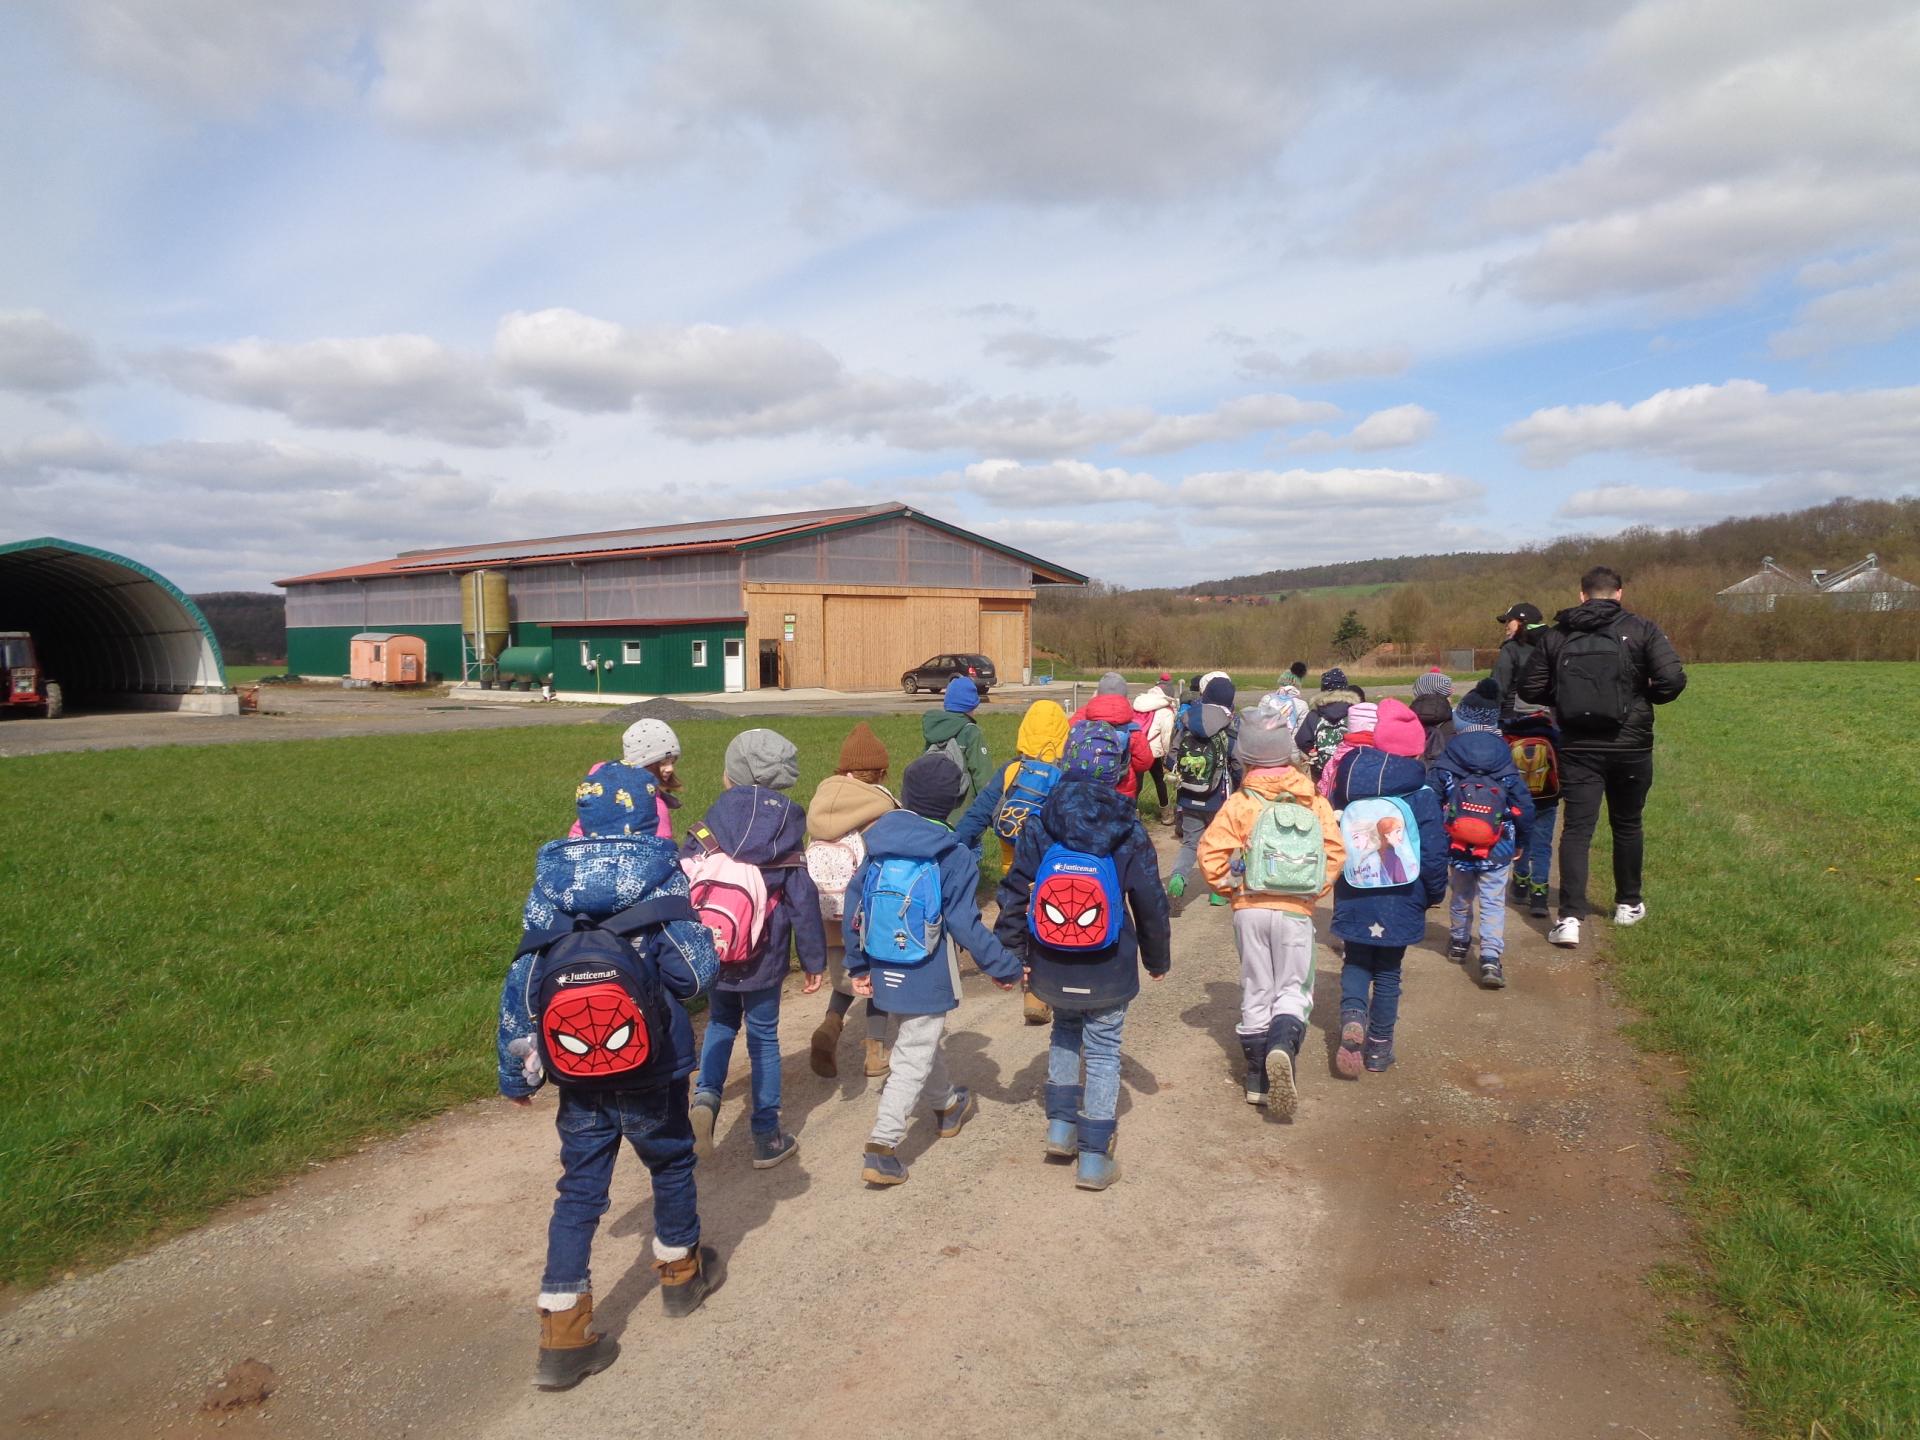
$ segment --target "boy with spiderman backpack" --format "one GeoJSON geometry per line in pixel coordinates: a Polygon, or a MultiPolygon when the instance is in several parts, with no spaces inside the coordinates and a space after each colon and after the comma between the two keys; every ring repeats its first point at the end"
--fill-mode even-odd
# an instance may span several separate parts
{"type": "Polygon", "coordinates": [[[1001,883],[996,934],[1008,949],[1024,957],[1033,989],[1054,1009],[1046,1094],[1048,1157],[1077,1160],[1076,1185],[1102,1191],[1118,1177],[1114,1155],[1121,1061],[1121,1039],[1128,1006],[1138,993],[1140,964],[1158,982],[1170,969],[1168,910],[1153,847],[1133,802],[1117,790],[1127,756],[1109,749],[1088,760],[1069,759],[1065,776],[1023,831],[1013,865],[1001,883]]]}
{"type": "Polygon", "coordinates": [[[1440,800],[1448,840],[1451,883],[1449,960],[1467,961],[1476,903],[1479,911],[1479,984],[1491,990],[1505,987],[1503,970],[1505,894],[1518,837],[1534,823],[1534,804],[1508,745],[1499,732],[1499,689],[1493,680],[1484,678],[1455,708],[1456,735],[1429,771],[1430,782],[1440,800]]]}
{"type": "Polygon", "coordinates": [[[720,1281],[715,1250],[701,1247],[687,1081],[694,1067],[694,1035],[683,1005],[709,987],[719,967],[709,932],[696,921],[672,844],[655,836],[657,809],[644,770],[604,763],[576,802],[582,835],[542,846],[523,916],[524,934],[503,985],[497,1036],[500,1094],[522,1107],[548,1078],[560,1093],[556,1117],[562,1164],[537,1308],[542,1329],[534,1384],[545,1389],[565,1389],[614,1362],[615,1342],[593,1331],[589,1257],[622,1140],[630,1142],[651,1174],[654,1196],[653,1259],[667,1316],[688,1315],[720,1281]]]}
{"type": "Polygon", "coordinates": [[[848,969],[858,994],[880,997],[892,1024],[892,1057],[875,1124],[863,1155],[862,1178],[872,1186],[904,1184],[909,1174],[896,1152],[922,1096],[931,1100],[940,1139],[954,1138],[978,1110],[971,1091],[951,1084],[941,1046],[947,1018],[961,1001],[955,942],[965,947],[999,988],[1010,991],[1021,977],[1022,963],[987,930],[977,907],[978,863],[943,820],[959,805],[967,779],[944,756],[929,754],[916,758],[903,772],[901,808],[874,821],[865,832],[867,859],[848,889],[843,924],[848,969]]]}

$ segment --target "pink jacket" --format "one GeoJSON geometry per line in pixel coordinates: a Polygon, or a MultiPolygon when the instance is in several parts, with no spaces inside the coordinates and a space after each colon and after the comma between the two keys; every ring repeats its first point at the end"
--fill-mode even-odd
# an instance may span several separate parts
{"type": "MultiPolygon", "coordinates": [[[[656,834],[658,838],[671,841],[673,837],[671,825],[671,812],[663,792],[656,789],[657,825],[656,834]]],[[[568,830],[568,838],[581,838],[584,832],[577,818],[568,830]]],[[[589,769],[591,775],[601,769],[603,765],[612,762],[598,762],[589,769]]]]}

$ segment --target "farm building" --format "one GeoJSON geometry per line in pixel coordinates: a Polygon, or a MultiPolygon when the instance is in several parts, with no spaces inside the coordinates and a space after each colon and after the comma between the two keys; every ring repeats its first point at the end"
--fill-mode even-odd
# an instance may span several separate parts
{"type": "Polygon", "coordinates": [[[1003,681],[1022,679],[1030,663],[1032,602],[1037,585],[1084,584],[1084,576],[894,502],[886,504],[438,549],[284,580],[289,671],[315,677],[346,674],[351,636],[367,630],[396,630],[426,640],[429,670],[451,678],[483,674],[502,649],[551,649],[552,687],[563,695],[696,693],[788,686],[856,691],[895,687],[904,671],[940,653],[975,652],[991,656],[1003,681]]]}
{"type": "Polygon", "coordinates": [[[238,701],[228,690],[221,654],[210,625],[190,598],[162,575],[135,560],[90,546],[48,536],[0,544],[0,630],[29,633],[46,676],[59,684],[68,704],[237,714],[238,701]]]}
{"type": "Polygon", "coordinates": [[[1729,609],[1747,613],[1773,612],[1781,597],[1825,597],[1836,607],[1882,611],[1920,609],[1920,588],[1880,568],[1877,555],[1869,554],[1864,560],[1836,573],[1816,568],[1805,578],[1777,564],[1772,556],[1764,557],[1761,571],[1717,592],[1717,602],[1729,609]]]}

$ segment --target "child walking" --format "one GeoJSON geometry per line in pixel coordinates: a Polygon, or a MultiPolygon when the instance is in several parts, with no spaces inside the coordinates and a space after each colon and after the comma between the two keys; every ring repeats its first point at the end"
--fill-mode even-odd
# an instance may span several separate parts
{"type": "Polygon", "coordinates": [[[581,836],[542,846],[523,916],[524,936],[503,985],[496,1038],[500,1094],[523,1107],[547,1078],[555,1081],[562,1171],[549,1227],[546,1262],[537,1303],[541,1332],[534,1383],[542,1389],[565,1389],[613,1363],[618,1347],[592,1329],[591,1250],[623,1139],[631,1144],[650,1174],[654,1199],[652,1250],[665,1312],[674,1318],[691,1313],[719,1282],[715,1249],[700,1246],[688,1088],[695,1050],[685,1004],[710,986],[719,964],[709,932],[695,920],[672,845],[651,833],[656,820],[643,771],[606,763],[577,792],[581,836]]]}
{"type": "MultiPolygon", "coordinates": [[[[1234,714],[1235,688],[1229,677],[1216,673],[1204,678],[1198,697],[1184,709],[1175,729],[1174,767],[1177,783],[1175,834],[1181,845],[1166,885],[1169,897],[1177,902],[1184,896],[1196,861],[1203,833],[1241,782],[1240,767],[1234,756],[1234,736],[1240,722],[1234,714]]],[[[1226,904],[1225,899],[1216,893],[1209,903],[1226,904]]]]}
{"type": "Polygon", "coordinates": [[[1406,948],[1424,937],[1426,912],[1447,894],[1448,846],[1441,811],[1421,759],[1426,735],[1418,716],[1397,698],[1379,701],[1372,744],[1352,751],[1341,765],[1330,800],[1339,815],[1345,859],[1335,886],[1331,933],[1344,941],[1340,1041],[1335,1063],[1339,1075],[1357,1079],[1363,1070],[1382,1073],[1394,1063],[1394,1036],[1402,988],[1402,967],[1406,948]]]}
{"type": "Polygon", "coordinates": [[[1534,804],[1534,818],[1520,835],[1513,867],[1513,891],[1515,899],[1528,904],[1531,916],[1545,919],[1549,913],[1548,897],[1555,832],[1560,805],[1561,787],[1558,755],[1561,736],[1551,711],[1522,706],[1505,719],[1501,730],[1534,804]]]}
{"type": "Polygon", "coordinates": [[[1048,1156],[1077,1159],[1076,1184],[1080,1189],[1105,1190],[1118,1176],[1115,1148],[1123,1030],[1128,1006],[1139,993],[1139,968],[1160,981],[1170,970],[1169,917],[1154,850],[1132,798],[1119,793],[1127,756],[1117,746],[1100,752],[1096,765],[1073,764],[1022,832],[1013,864],[1001,883],[995,933],[1009,950],[1024,957],[1032,990],[1053,1009],[1046,1099],[1048,1156]]]}
{"type": "Polygon", "coordinates": [[[923,714],[922,731],[927,753],[941,753],[962,770],[965,786],[955,804],[955,809],[986,788],[990,781],[990,762],[983,734],[974,718],[980,699],[977,683],[968,676],[954,676],[944,690],[941,711],[923,714]]]}
{"type": "MultiPolygon", "coordinates": [[[[647,771],[646,781],[652,789],[656,824],[653,832],[661,839],[672,840],[671,811],[681,805],[677,792],[682,786],[676,770],[681,746],[674,731],[663,721],[644,717],[623,731],[621,765],[647,771]]],[[[580,822],[576,819],[569,833],[570,838],[581,836],[580,822]]],[[[600,762],[589,770],[591,777],[611,762],[600,762]]]]}
{"type": "Polygon", "coordinates": [[[1428,773],[1440,801],[1449,842],[1451,883],[1449,959],[1463,963],[1468,959],[1477,902],[1479,941],[1478,981],[1483,988],[1498,989],[1506,984],[1503,967],[1505,896],[1518,835],[1533,823],[1534,805],[1508,746],[1499,733],[1499,692],[1492,679],[1484,679],[1455,707],[1455,735],[1428,773]]]}
{"type": "MultiPolygon", "coordinates": [[[[837,1047],[855,995],[845,968],[845,948],[841,926],[847,887],[867,855],[861,831],[881,815],[895,809],[898,803],[884,786],[890,767],[890,754],[866,721],[858,721],[841,746],[836,773],[822,781],[807,809],[808,842],[804,858],[820,897],[831,986],[826,1014],[810,1039],[810,1067],[823,1079],[838,1076],[837,1047]]],[[[873,999],[865,1001],[864,1073],[871,1079],[887,1072],[886,1014],[873,999]]]]}
{"type": "Polygon", "coordinates": [[[785,793],[798,779],[797,753],[791,741],[769,729],[752,729],[738,734],[725,751],[723,792],[689,833],[681,852],[697,914],[715,933],[721,968],[711,997],[692,1106],[692,1120],[699,1154],[709,1154],[735,1042],[744,1021],[751,1074],[751,1129],[755,1169],[772,1168],[794,1153],[798,1142],[780,1129],[781,1083],[778,1028],[781,994],[791,951],[797,950],[806,976],[802,993],[816,994],[823,980],[826,956],[819,897],[801,853],[806,816],[785,793]]]}
{"type": "Polygon", "coordinates": [[[1302,757],[1292,733],[1278,716],[1254,711],[1242,714],[1234,752],[1245,773],[1241,787],[1225,802],[1199,841],[1199,863],[1208,884],[1216,893],[1231,894],[1235,943],[1241,960],[1242,994],[1238,1032],[1246,1066],[1245,1097],[1249,1104],[1272,1106],[1276,1114],[1289,1118],[1297,1110],[1296,1062],[1311,1013],[1314,979],[1313,907],[1329,890],[1346,854],[1332,809],[1299,767],[1302,757]]]}
{"type": "Polygon", "coordinates": [[[958,958],[949,941],[963,945],[999,988],[1010,991],[1022,973],[1021,962],[985,927],[975,899],[979,881],[978,864],[944,821],[962,801],[966,777],[942,754],[926,754],[914,760],[902,774],[902,808],[876,819],[865,833],[868,857],[848,889],[844,929],[848,968],[859,995],[881,995],[893,1030],[891,1064],[863,1160],[862,1179],[874,1186],[899,1185],[910,1177],[896,1152],[922,1096],[931,1101],[940,1139],[956,1137],[978,1108],[971,1091],[951,1084],[942,1047],[947,1017],[960,1001],[958,958]]]}

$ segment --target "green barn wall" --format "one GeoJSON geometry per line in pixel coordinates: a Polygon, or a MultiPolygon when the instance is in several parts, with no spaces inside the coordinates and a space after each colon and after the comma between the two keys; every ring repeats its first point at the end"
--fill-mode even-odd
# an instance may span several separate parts
{"type": "MultiPolygon", "coordinates": [[[[302,676],[331,677],[347,675],[349,667],[349,641],[353,635],[366,632],[366,626],[327,626],[319,627],[290,627],[287,632],[287,672],[302,676]]],[[[427,644],[427,669],[455,682],[461,675],[461,631],[458,624],[428,624],[391,631],[419,636],[427,644]]]]}
{"type": "Polygon", "coordinates": [[[670,625],[635,625],[628,627],[573,627],[556,623],[551,630],[554,653],[554,689],[563,691],[616,694],[681,694],[721,692],[724,688],[722,641],[729,638],[744,640],[744,620],[712,624],[670,625]],[[581,666],[580,642],[587,642],[594,658],[613,659],[615,666],[596,675],[581,666]],[[622,664],[623,642],[636,639],[643,645],[640,664],[622,664]],[[704,668],[692,664],[692,641],[707,640],[708,662],[704,668]]]}

